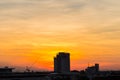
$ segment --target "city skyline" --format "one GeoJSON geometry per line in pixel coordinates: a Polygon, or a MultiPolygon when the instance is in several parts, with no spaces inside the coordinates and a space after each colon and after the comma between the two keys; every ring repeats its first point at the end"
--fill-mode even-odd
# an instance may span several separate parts
{"type": "Polygon", "coordinates": [[[95,63],[99,63],[102,70],[120,70],[120,65],[119,61],[120,55],[120,26],[119,28],[120,22],[120,8],[119,10],[120,5],[120,1],[110,0],[4,0],[0,2],[0,46],[1,44],[0,51],[0,66],[20,66],[18,67],[32,66],[33,68],[42,69],[53,70],[53,58],[56,54],[58,52],[70,52],[71,54],[71,69],[73,70],[75,69],[80,70],[85,69],[89,62],[91,65],[95,63]]]}

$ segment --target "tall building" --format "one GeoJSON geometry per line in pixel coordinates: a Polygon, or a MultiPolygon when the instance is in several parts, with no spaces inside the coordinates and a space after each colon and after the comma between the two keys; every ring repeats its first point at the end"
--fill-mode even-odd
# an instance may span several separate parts
{"type": "Polygon", "coordinates": [[[65,52],[59,52],[55,58],[54,56],[54,72],[59,73],[66,73],[70,72],[70,54],[65,52]]]}
{"type": "Polygon", "coordinates": [[[95,64],[95,68],[96,72],[99,72],[99,64],[95,64]]]}

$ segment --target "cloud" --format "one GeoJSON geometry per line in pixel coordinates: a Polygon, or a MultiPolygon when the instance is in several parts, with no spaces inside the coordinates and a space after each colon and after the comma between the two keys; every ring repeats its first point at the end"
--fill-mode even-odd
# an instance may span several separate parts
{"type": "Polygon", "coordinates": [[[39,32],[51,32],[56,33],[58,34],[62,32],[63,35],[65,35],[65,33],[70,34],[74,32],[75,31],[80,34],[87,34],[87,36],[90,32],[92,36],[92,34],[100,35],[100,33],[104,33],[109,32],[114,33],[116,30],[118,33],[119,29],[118,27],[119,25],[120,17],[119,13],[120,13],[118,2],[116,2],[112,0],[98,0],[100,1],[92,0],[16,0],[8,1],[10,0],[3,0],[5,1],[0,1],[1,6],[0,9],[1,9],[0,18],[1,22],[0,23],[2,25],[1,27],[1,31],[3,26],[7,30],[11,29],[15,30],[13,32],[30,33],[38,33],[39,35],[39,32]]]}
{"type": "MultiPolygon", "coordinates": [[[[8,49],[14,50],[14,55],[18,52],[23,53],[25,52],[23,48],[25,48],[25,50],[28,45],[30,50],[31,49],[35,49],[36,48],[41,50],[39,51],[44,51],[44,50],[48,51],[47,53],[51,52],[53,50],[54,53],[54,51],[65,50],[70,50],[74,52],[78,52],[80,50],[84,52],[85,52],[85,54],[96,56],[94,53],[106,52],[111,53],[114,51],[117,53],[119,52],[120,28],[119,29],[120,15],[120,8],[119,10],[120,5],[120,1],[110,0],[1,0],[0,3],[0,39],[1,37],[0,44],[3,46],[0,48],[2,51],[6,51],[8,49]],[[43,48],[39,47],[42,46],[43,48]]],[[[79,56],[79,53],[74,53],[79,56]]],[[[6,56],[8,53],[10,52],[6,52],[6,56]]]]}
{"type": "MultiPolygon", "coordinates": [[[[100,1],[92,0],[33,0],[35,1],[31,0],[14,0],[10,1],[6,0],[4,1],[0,1],[1,3],[1,15],[3,18],[1,19],[8,18],[13,18],[24,19],[22,20],[26,19],[30,19],[36,17],[45,16],[49,15],[54,17],[56,15],[68,15],[68,16],[73,14],[73,13],[77,14],[82,15],[78,17],[80,18],[84,13],[86,16],[87,17],[94,17],[95,15],[95,17],[110,15],[108,14],[111,10],[112,14],[109,14],[112,15],[117,13],[113,12],[115,11],[113,10],[117,8],[116,12],[117,10],[118,12],[118,8],[116,7],[120,7],[117,5],[113,5],[116,3],[111,0],[112,1],[98,0],[100,1]],[[85,13],[89,13],[91,14],[92,11],[92,14],[93,15],[89,15],[85,13]]],[[[109,17],[111,16],[107,16],[109,17]]]]}

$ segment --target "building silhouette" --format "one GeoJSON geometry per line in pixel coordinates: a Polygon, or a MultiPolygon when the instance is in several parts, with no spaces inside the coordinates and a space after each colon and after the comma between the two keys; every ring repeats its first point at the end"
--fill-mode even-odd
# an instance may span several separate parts
{"type": "Polygon", "coordinates": [[[12,73],[14,68],[10,68],[6,66],[7,67],[1,68],[0,69],[0,73],[12,73]]]}
{"type": "Polygon", "coordinates": [[[56,56],[55,58],[54,56],[54,72],[57,73],[66,73],[70,72],[70,53],[63,52],[59,52],[56,56]]]}
{"type": "Polygon", "coordinates": [[[89,75],[93,75],[98,74],[99,70],[99,64],[96,63],[94,66],[88,67],[87,66],[86,73],[89,75]]]}

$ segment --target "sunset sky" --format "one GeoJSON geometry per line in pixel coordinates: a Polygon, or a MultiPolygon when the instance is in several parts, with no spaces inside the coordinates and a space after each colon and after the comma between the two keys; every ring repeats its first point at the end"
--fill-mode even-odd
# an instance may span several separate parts
{"type": "Polygon", "coordinates": [[[95,63],[99,63],[100,65],[100,69],[103,70],[119,70],[120,68],[120,0],[0,0],[0,66],[2,67],[7,65],[8,66],[15,66],[24,67],[29,66],[33,69],[34,68],[43,70],[53,70],[53,58],[58,52],[63,51],[71,53],[71,70],[75,69],[80,70],[85,69],[88,65],[89,62],[90,66],[94,64],[95,63]]]}

